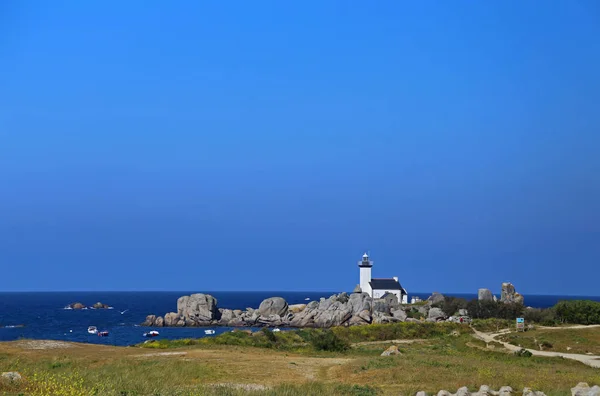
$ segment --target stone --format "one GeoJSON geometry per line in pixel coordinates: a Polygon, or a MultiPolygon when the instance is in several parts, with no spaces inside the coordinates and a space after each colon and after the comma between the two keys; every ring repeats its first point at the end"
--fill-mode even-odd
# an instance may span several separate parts
{"type": "Polygon", "coordinates": [[[396,345],[392,345],[384,351],[381,355],[382,356],[388,356],[397,355],[401,354],[396,345]]]}
{"type": "Polygon", "coordinates": [[[588,396],[600,396],[600,386],[596,386],[598,385],[594,386],[593,386],[588,393],[588,396]]]}
{"type": "Polygon", "coordinates": [[[186,320],[186,325],[205,325],[216,319],[217,307],[217,301],[212,295],[198,293],[187,296],[183,296],[178,299],[177,304],[177,313],[186,320]]]}
{"type": "Polygon", "coordinates": [[[142,323],[142,326],[153,326],[156,319],[156,316],[154,315],[149,315],[145,318],[147,319],[142,323]]]}
{"type": "Polygon", "coordinates": [[[501,297],[500,301],[506,303],[515,303],[522,304],[524,303],[524,299],[522,295],[516,292],[514,285],[508,282],[504,282],[506,283],[502,283],[502,288],[501,297]]]}
{"type": "Polygon", "coordinates": [[[79,302],[76,302],[69,305],[70,308],[79,310],[80,309],[86,308],[87,307],[83,304],[79,302]]]}
{"type": "Polygon", "coordinates": [[[264,300],[261,303],[258,310],[262,317],[263,316],[274,315],[283,316],[287,313],[289,308],[286,300],[280,297],[272,297],[264,300]]]}
{"type": "Polygon", "coordinates": [[[490,389],[490,387],[486,385],[482,385],[477,393],[478,395],[479,396],[492,396],[494,392],[490,389]]]}
{"type": "Polygon", "coordinates": [[[415,396],[428,396],[428,394],[427,393],[423,391],[418,391],[420,392],[417,392],[415,396]]]}
{"type": "Polygon", "coordinates": [[[407,314],[403,309],[399,309],[392,312],[392,316],[400,321],[405,321],[407,318],[407,314]]]}
{"type": "Polygon", "coordinates": [[[500,388],[498,394],[500,396],[512,396],[513,394],[513,389],[509,386],[504,386],[500,388]]]}
{"type": "Polygon", "coordinates": [[[14,383],[16,382],[20,382],[22,378],[21,374],[18,372],[3,372],[1,375],[2,380],[6,382],[14,383]]]}
{"type": "Polygon", "coordinates": [[[289,324],[292,327],[304,328],[307,327],[314,327],[314,319],[317,313],[315,309],[308,308],[308,305],[307,308],[301,312],[295,314],[289,324]]]}
{"type": "Polygon", "coordinates": [[[439,308],[434,308],[436,307],[429,309],[428,318],[426,319],[431,320],[436,320],[434,321],[442,320],[446,318],[446,316],[443,311],[439,308]]]}
{"type": "Polygon", "coordinates": [[[350,308],[345,304],[341,301],[335,301],[329,305],[327,309],[323,310],[321,308],[321,304],[319,304],[319,308],[314,318],[314,324],[316,327],[327,328],[334,326],[339,326],[343,324],[351,318],[352,312],[350,308]]]}
{"type": "Polygon", "coordinates": [[[572,396],[588,396],[590,390],[590,386],[586,383],[584,382],[580,382],[573,388],[571,388],[571,392],[572,396]]]}
{"type": "Polygon", "coordinates": [[[383,300],[392,308],[390,309],[395,309],[398,307],[399,303],[398,298],[395,294],[387,292],[380,298],[383,300]]]}
{"type": "Polygon", "coordinates": [[[370,311],[371,309],[371,299],[368,293],[354,293],[350,295],[347,303],[353,314],[356,314],[365,310],[370,311]]]}
{"type": "Polygon", "coordinates": [[[106,304],[104,304],[100,302],[98,302],[93,305],[94,310],[95,309],[107,309],[110,307],[106,304]]]}
{"type": "Polygon", "coordinates": [[[534,391],[530,388],[526,387],[523,389],[522,396],[546,396],[543,392],[539,391],[534,391]]]}
{"type": "Polygon", "coordinates": [[[431,305],[443,303],[445,301],[445,297],[440,293],[436,292],[434,292],[427,300],[431,305]]]}
{"type": "Polygon", "coordinates": [[[303,311],[308,306],[305,304],[295,304],[293,305],[288,305],[290,306],[288,308],[289,312],[296,313],[303,311]]]}
{"type": "Polygon", "coordinates": [[[452,395],[449,391],[445,390],[440,390],[437,394],[437,396],[452,396],[452,395]]]}
{"type": "Polygon", "coordinates": [[[179,318],[176,312],[171,312],[164,315],[164,325],[167,326],[175,326],[179,318]]]}
{"type": "Polygon", "coordinates": [[[227,309],[219,309],[220,317],[219,322],[222,324],[227,324],[233,320],[236,316],[233,310],[227,309]]]}
{"type": "Polygon", "coordinates": [[[310,301],[312,302],[308,303],[306,309],[317,309],[319,306],[319,302],[315,301],[310,301]]]}
{"type": "Polygon", "coordinates": [[[458,311],[458,315],[461,316],[468,316],[468,310],[466,309],[459,309],[458,311]]]}
{"type": "Polygon", "coordinates": [[[262,315],[257,319],[257,323],[271,327],[281,326],[283,323],[282,319],[279,315],[273,314],[271,314],[266,316],[262,315]]]}
{"type": "Polygon", "coordinates": [[[480,288],[478,291],[478,300],[481,301],[493,301],[494,296],[490,290],[485,288],[480,288]]]}
{"type": "Polygon", "coordinates": [[[157,316],[155,321],[154,324],[155,327],[163,327],[164,325],[164,321],[163,317],[159,316],[157,316]]]}
{"type": "Polygon", "coordinates": [[[459,396],[471,396],[471,394],[467,387],[462,387],[458,389],[456,394],[454,395],[459,396]]]}
{"type": "Polygon", "coordinates": [[[362,290],[359,284],[357,284],[353,290],[353,293],[362,293],[362,290]]]}
{"type": "Polygon", "coordinates": [[[377,299],[373,300],[373,311],[380,312],[387,315],[391,315],[391,307],[389,303],[386,300],[382,299],[377,299]]]}

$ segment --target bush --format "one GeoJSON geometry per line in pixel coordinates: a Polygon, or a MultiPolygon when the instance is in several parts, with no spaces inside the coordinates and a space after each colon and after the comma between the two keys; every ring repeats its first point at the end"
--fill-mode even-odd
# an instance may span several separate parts
{"type": "Polygon", "coordinates": [[[557,325],[558,321],[555,310],[553,308],[543,309],[531,308],[524,311],[523,316],[526,322],[537,323],[546,326],[550,326],[557,325]]]}
{"type": "Polygon", "coordinates": [[[269,329],[265,327],[264,326],[261,330],[262,334],[264,334],[266,338],[269,342],[275,343],[277,342],[277,338],[275,334],[269,329]]]}
{"type": "Polygon", "coordinates": [[[515,319],[522,316],[524,311],[524,307],[522,304],[510,303],[506,303],[498,301],[480,301],[475,299],[467,302],[467,309],[471,317],[481,319],[493,318],[514,320],[515,319]]]}
{"type": "Polygon", "coordinates": [[[520,349],[522,350],[516,351],[514,352],[516,356],[521,357],[531,357],[533,354],[529,351],[525,349],[520,349]]]}
{"type": "Polygon", "coordinates": [[[329,330],[316,330],[310,333],[309,341],[315,350],[323,351],[338,352],[343,352],[349,349],[350,347],[349,343],[336,335],[333,331],[329,330]]]}
{"type": "Polygon", "coordinates": [[[443,303],[434,304],[433,306],[439,308],[448,316],[453,316],[461,309],[466,309],[468,303],[466,299],[454,297],[446,296],[443,303]]]}
{"type": "Polygon", "coordinates": [[[581,324],[585,325],[596,324],[600,324],[600,302],[591,301],[589,300],[571,300],[569,301],[561,301],[553,307],[556,317],[556,319],[562,323],[581,324]]]}

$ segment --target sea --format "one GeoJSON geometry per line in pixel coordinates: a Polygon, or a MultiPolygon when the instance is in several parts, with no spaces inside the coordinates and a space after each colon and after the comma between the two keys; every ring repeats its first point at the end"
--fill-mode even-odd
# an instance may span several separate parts
{"type": "MultiPolygon", "coordinates": [[[[142,334],[151,330],[159,331],[158,339],[198,338],[209,336],[204,332],[207,328],[151,328],[139,326],[149,314],[161,315],[176,311],[177,298],[195,293],[182,291],[178,292],[0,292],[0,341],[9,341],[21,339],[38,339],[125,346],[138,344],[147,340],[142,334]],[[82,310],[64,309],[73,302],[80,302],[87,306],[100,302],[109,305],[111,309],[82,310]],[[95,326],[101,331],[108,331],[109,335],[105,337],[89,334],[87,330],[89,326],[95,326]]],[[[331,296],[335,292],[234,292],[204,292],[217,298],[219,308],[244,309],[248,307],[257,308],[264,299],[275,296],[283,297],[290,304],[306,303],[331,296]]],[[[541,308],[551,307],[561,300],[582,299],[600,301],[600,297],[524,295],[526,306],[541,308]]],[[[476,298],[476,294],[455,294],[449,293],[445,295],[471,299],[476,298]]],[[[233,329],[226,327],[212,327],[216,335],[233,329]]],[[[410,296],[425,299],[432,293],[415,293],[410,296]]]]}

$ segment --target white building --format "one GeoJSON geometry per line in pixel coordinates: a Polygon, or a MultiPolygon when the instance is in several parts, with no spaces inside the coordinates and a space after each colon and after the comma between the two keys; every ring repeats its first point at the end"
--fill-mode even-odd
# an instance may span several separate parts
{"type": "Polygon", "coordinates": [[[374,298],[381,298],[386,293],[390,293],[396,295],[400,303],[408,303],[408,296],[406,291],[400,284],[397,277],[389,278],[371,278],[371,270],[374,262],[370,260],[368,255],[365,253],[362,258],[363,259],[357,263],[360,269],[360,287],[363,292],[367,293],[374,298]]]}

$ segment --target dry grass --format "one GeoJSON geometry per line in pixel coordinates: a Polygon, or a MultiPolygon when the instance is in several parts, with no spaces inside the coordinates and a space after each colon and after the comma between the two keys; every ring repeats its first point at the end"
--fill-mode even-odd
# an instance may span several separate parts
{"type": "Polygon", "coordinates": [[[440,389],[455,390],[464,385],[474,389],[483,384],[498,388],[507,384],[519,390],[526,386],[543,390],[549,395],[565,395],[578,382],[600,384],[600,371],[573,361],[557,358],[520,358],[510,354],[466,346],[474,341],[468,334],[457,337],[440,337],[421,342],[399,345],[402,355],[391,357],[379,357],[380,353],[390,345],[384,344],[359,346],[346,353],[300,353],[263,348],[210,345],[181,347],[174,351],[158,351],[154,349],[117,347],[70,343],[68,348],[32,349],[29,341],[0,343],[0,371],[17,370],[26,376],[26,381],[19,386],[0,385],[0,395],[3,391],[15,394],[27,391],[34,395],[41,395],[44,382],[35,384],[33,374],[41,378],[50,378],[70,384],[71,393],[52,393],[72,396],[96,394],[111,395],[283,395],[372,395],[377,394],[408,395],[420,390],[436,392],[440,389]]]}
{"type": "Polygon", "coordinates": [[[527,348],[541,350],[570,353],[600,355],[600,327],[583,329],[537,329],[524,332],[515,332],[499,337],[504,341],[527,348]]]}

